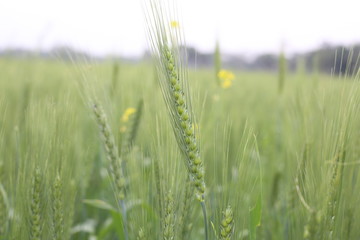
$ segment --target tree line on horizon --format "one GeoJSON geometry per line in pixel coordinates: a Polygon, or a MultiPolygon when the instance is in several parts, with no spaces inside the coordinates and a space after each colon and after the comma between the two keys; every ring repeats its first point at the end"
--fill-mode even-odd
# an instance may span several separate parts
{"type": "MultiPolygon", "coordinates": [[[[353,75],[357,73],[359,69],[360,47],[360,43],[351,46],[341,45],[331,45],[326,43],[315,49],[310,51],[290,55],[286,55],[287,67],[289,71],[295,71],[312,72],[317,71],[336,75],[343,74],[353,75]]],[[[39,51],[17,48],[0,50],[0,57],[5,57],[28,58],[37,57],[47,59],[59,59],[67,61],[77,61],[93,59],[94,60],[110,60],[108,59],[130,62],[139,62],[150,58],[149,52],[145,51],[142,57],[124,57],[116,55],[108,56],[95,56],[87,52],[78,50],[67,46],[59,46],[47,51],[39,51]]],[[[240,54],[222,53],[222,67],[236,70],[265,71],[277,71],[278,67],[280,52],[278,54],[270,53],[265,53],[258,55],[251,59],[240,54]]],[[[187,60],[189,67],[206,68],[214,66],[214,52],[206,53],[198,51],[195,47],[182,47],[187,56],[187,60]]]]}

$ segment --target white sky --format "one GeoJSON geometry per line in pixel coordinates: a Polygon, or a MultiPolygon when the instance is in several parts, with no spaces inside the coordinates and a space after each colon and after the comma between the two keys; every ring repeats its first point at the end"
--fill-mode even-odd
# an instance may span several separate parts
{"type": "MultiPolygon", "coordinates": [[[[212,51],[217,37],[219,38],[221,47],[224,52],[255,54],[265,52],[278,52],[282,43],[285,43],[286,51],[291,52],[311,49],[318,46],[324,42],[337,43],[350,43],[360,42],[360,19],[359,15],[360,5],[360,0],[178,0],[183,22],[179,23],[184,30],[188,46],[192,45],[203,51],[212,51]]],[[[141,0],[0,0],[0,49],[11,47],[23,47],[41,50],[50,49],[57,45],[69,45],[95,54],[102,55],[114,53],[129,56],[142,54],[147,45],[146,40],[141,0]]]]}

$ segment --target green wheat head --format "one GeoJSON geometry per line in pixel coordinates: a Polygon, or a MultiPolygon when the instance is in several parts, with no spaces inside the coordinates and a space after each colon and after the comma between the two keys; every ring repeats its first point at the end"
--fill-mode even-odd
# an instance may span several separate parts
{"type": "Polygon", "coordinates": [[[61,176],[57,175],[54,181],[52,188],[52,219],[53,235],[53,239],[55,240],[59,240],[63,239],[64,231],[64,218],[63,213],[64,209],[63,208],[62,181],[61,176]]]}
{"type": "Polygon", "coordinates": [[[117,146],[115,143],[114,137],[111,130],[106,116],[103,110],[99,104],[95,103],[92,107],[99,128],[106,154],[110,164],[109,169],[114,182],[117,193],[117,198],[122,201],[125,197],[125,179],[121,168],[121,164],[120,160],[117,146]]]}
{"type": "MultiPolygon", "coordinates": [[[[143,101],[142,99],[138,102],[135,114],[132,118],[131,116],[130,123],[129,132],[125,132],[127,133],[122,141],[121,150],[121,155],[123,158],[129,153],[130,153],[137,135],[143,110],[143,101]]],[[[126,160],[126,159],[127,158],[123,159],[126,160]]]]}
{"type": "Polygon", "coordinates": [[[175,224],[174,223],[175,217],[174,204],[174,200],[170,191],[169,191],[166,196],[165,199],[165,204],[163,226],[163,240],[170,240],[174,239],[175,234],[174,231],[175,224]]]}
{"type": "Polygon", "coordinates": [[[43,222],[43,218],[41,215],[41,211],[42,201],[41,197],[42,187],[42,174],[39,168],[36,168],[33,178],[31,192],[30,213],[30,239],[33,240],[40,240],[41,238],[43,222]]]}
{"type": "Polygon", "coordinates": [[[149,3],[147,15],[147,20],[150,42],[157,66],[159,83],[164,97],[177,143],[184,157],[186,166],[191,179],[195,186],[198,199],[202,201],[205,191],[204,171],[203,162],[200,155],[197,136],[194,129],[195,123],[194,115],[192,111],[190,93],[188,83],[187,71],[184,65],[181,53],[182,36],[179,28],[173,29],[170,24],[172,19],[163,12],[163,8],[166,9],[166,6],[160,5],[159,1],[154,0],[149,3]]]}
{"type": "Polygon", "coordinates": [[[346,150],[340,150],[337,155],[335,159],[334,164],[332,171],[332,175],[330,181],[328,196],[327,195],[326,215],[324,221],[325,226],[326,230],[327,239],[335,239],[334,234],[336,222],[339,217],[337,213],[341,196],[341,191],[343,179],[343,175],[345,158],[346,150]]]}
{"type": "Polygon", "coordinates": [[[231,207],[229,205],[223,213],[223,218],[221,222],[220,237],[219,239],[222,240],[230,240],[233,232],[234,230],[234,225],[233,212],[231,207]]]}
{"type": "Polygon", "coordinates": [[[189,179],[188,177],[186,182],[182,205],[181,208],[179,221],[177,225],[178,227],[179,235],[180,239],[189,239],[189,236],[191,232],[193,225],[191,219],[191,213],[193,212],[192,205],[193,196],[194,188],[189,179]]]}

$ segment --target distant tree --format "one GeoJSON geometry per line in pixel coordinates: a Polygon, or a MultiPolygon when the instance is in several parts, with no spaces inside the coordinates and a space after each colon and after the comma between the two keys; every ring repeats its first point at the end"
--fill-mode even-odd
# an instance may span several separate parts
{"type": "Polygon", "coordinates": [[[285,83],[286,71],[287,65],[284,51],[282,50],[280,53],[278,61],[278,89],[280,95],[283,91],[285,83]]]}
{"type": "Polygon", "coordinates": [[[278,65],[278,59],[276,55],[270,54],[259,55],[252,64],[252,65],[254,69],[272,70],[276,70],[278,65]]]}

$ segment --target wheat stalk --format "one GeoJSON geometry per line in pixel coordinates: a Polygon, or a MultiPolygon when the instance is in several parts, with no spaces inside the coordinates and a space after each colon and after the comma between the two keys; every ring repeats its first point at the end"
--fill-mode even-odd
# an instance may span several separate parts
{"type": "Polygon", "coordinates": [[[184,157],[188,173],[191,180],[195,187],[195,193],[201,204],[204,218],[205,236],[208,240],[207,217],[205,203],[204,204],[206,187],[205,182],[205,173],[198,145],[198,140],[193,126],[196,126],[194,115],[192,111],[190,92],[188,85],[187,71],[181,59],[181,49],[179,44],[182,44],[182,35],[177,24],[176,29],[169,29],[172,25],[173,19],[166,18],[169,12],[165,12],[163,7],[159,1],[153,0],[149,3],[147,14],[146,12],[149,40],[152,48],[153,54],[157,61],[158,75],[159,82],[168,111],[174,134],[180,149],[184,157]]]}
{"type": "Polygon", "coordinates": [[[194,127],[195,123],[191,105],[186,69],[181,62],[180,52],[181,50],[178,44],[181,40],[180,33],[174,33],[175,37],[171,35],[165,24],[166,20],[163,15],[161,7],[157,1],[151,1],[151,13],[148,13],[149,37],[154,55],[157,59],[158,75],[159,82],[162,90],[163,96],[167,106],[176,140],[180,149],[184,156],[187,169],[191,179],[195,186],[198,199],[202,201],[205,193],[205,187],[203,162],[201,158],[194,127]]]}
{"type": "Polygon", "coordinates": [[[93,111],[96,118],[104,146],[106,153],[108,159],[110,163],[110,172],[113,178],[117,192],[117,196],[119,200],[123,200],[125,197],[125,179],[121,167],[120,159],[118,155],[118,150],[111,130],[109,125],[105,114],[103,110],[96,102],[93,106],[93,111]]]}
{"type": "Polygon", "coordinates": [[[114,183],[117,196],[122,213],[123,223],[124,232],[126,240],[128,239],[127,222],[127,211],[125,203],[125,178],[123,173],[123,169],[121,167],[121,162],[116,144],[105,114],[103,110],[96,102],[93,106],[93,110],[95,117],[97,121],[100,132],[110,165],[109,169],[114,183]]]}

